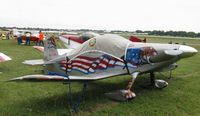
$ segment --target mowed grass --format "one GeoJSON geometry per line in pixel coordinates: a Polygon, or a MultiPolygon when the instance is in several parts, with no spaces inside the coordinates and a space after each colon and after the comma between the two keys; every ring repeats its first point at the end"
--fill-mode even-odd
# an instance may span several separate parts
{"type": "MultiPolygon", "coordinates": [[[[164,73],[165,76],[156,72],[156,78],[161,78],[166,80],[169,82],[169,86],[163,90],[151,89],[144,89],[139,86],[149,81],[148,74],[142,75],[138,77],[134,87],[137,97],[133,100],[129,102],[116,102],[109,99],[104,95],[104,93],[125,88],[128,81],[131,77],[127,75],[123,76],[118,76],[111,78],[89,83],[84,101],[80,105],[78,113],[71,113],[67,97],[67,86],[60,83],[55,83],[51,82],[46,83],[14,82],[4,82],[7,80],[12,78],[30,74],[36,74],[35,70],[41,70],[43,67],[28,66],[21,63],[22,61],[30,59],[39,59],[44,56],[30,46],[18,45],[12,40],[2,40],[0,43],[0,51],[10,56],[13,60],[6,62],[0,64],[0,72],[4,72],[0,76],[0,116],[8,116],[13,115],[17,116],[28,115],[32,116],[45,115],[51,116],[58,115],[78,115],[82,116],[89,115],[111,115],[128,116],[126,115],[135,116],[144,116],[148,115],[150,116],[173,115],[200,115],[200,67],[200,56],[199,52],[196,56],[190,58],[184,59],[178,62],[179,66],[173,73],[173,78],[169,79],[165,77],[169,73],[164,73]]],[[[82,87],[82,83],[73,83],[72,86],[73,96],[79,96],[82,87]]],[[[155,38],[148,39],[152,42],[164,41],[163,39],[155,38]]],[[[199,42],[200,40],[184,40],[191,44],[199,42]]],[[[192,47],[194,47],[200,51],[200,46],[197,45],[192,47]]]]}

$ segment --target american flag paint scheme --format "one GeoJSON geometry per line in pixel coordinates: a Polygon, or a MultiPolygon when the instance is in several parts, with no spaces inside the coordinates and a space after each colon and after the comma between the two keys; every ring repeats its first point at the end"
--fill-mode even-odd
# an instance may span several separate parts
{"type": "Polygon", "coordinates": [[[116,66],[120,66],[124,67],[124,63],[121,61],[113,57],[109,56],[105,54],[106,55],[103,55],[99,57],[94,57],[96,58],[85,56],[79,56],[74,59],[74,60],[67,62],[66,61],[66,60],[61,61],[60,64],[61,69],[66,70],[67,68],[67,72],[70,72],[74,70],[79,71],[85,74],[88,74],[96,72],[94,71],[98,69],[103,69],[110,68],[116,66]]]}
{"type": "MultiPolygon", "coordinates": [[[[82,55],[77,57],[73,60],[68,62],[65,60],[60,61],[60,66],[62,70],[67,70],[68,74],[69,73],[73,71],[77,71],[81,72],[85,74],[95,73],[95,70],[111,68],[118,66],[125,68],[125,63],[109,55],[105,54],[104,54],[99,57],[89,57],[90,55],[88,54],[86,55],[82,55]]],[[[143,48],[131,48],[127,49],[126,59],[127,63],[127,66],[130,68],[136,68],[140,65],[143,64],[148,63],[148,57],[152,56],[153,55],[157,55],[157,52],[151,47],[145,47],[143,48]]],[[[123,56],[121,59],[122,59],[125,57],[123,56]]]]}

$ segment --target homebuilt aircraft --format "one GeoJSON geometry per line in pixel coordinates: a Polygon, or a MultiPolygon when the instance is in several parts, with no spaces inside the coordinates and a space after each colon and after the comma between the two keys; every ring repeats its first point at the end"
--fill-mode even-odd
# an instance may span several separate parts
{"type": "MultiPolygon", "coordinates": [[[[131,89],[135,81],[139,74],[150,73],[151,83],[154,87],[159,88],[163,88],[168,85],[167,81],[155,79],[154,72],[167,71],[175,69],[177,66],[176,62],[181,59],[193,56],[198,52],[195,48],[188,46],[184,45],[170,44],[148,43],[143,43],[133,42],[122,37],[117,35],[109,34],[104,34],[106,35],[97,36],[90,39],[79,46],[76,49],[69,51],[62,55],[58,55],[58,53],[54,39],[52,37],[48,38],[45,42],[44,53],[44,59],[40,62],[35,64],[39,64],[44,65],[44,74],[37,74],[24,76],[11,79],[10,81],[40,81],[44,82],[47,81],[66,82],[71,81],[69,82],[78,81],[83,82],[88,81],[92,81],[109,78],[117,75],[128,74],[132,77],[131,78],[127,85],[126,89],[119,90],[120,95],[124,100],[128,100],[133,99],[136,95],[133,89],[131,89]]],[[[33,64],[35,63],[28,62],[26,64],[33,64]]]]}
{"type": "Polygon", "coordinates": [[[8,56],[0,52],[0,63],[3,62],[10,60],[12,59],[8,56]]]}
{"type": "MultiPolygon", "coordinates": [[[[0,52],[0,63],[11,60],[12,59],[8,56],[0,52]]],[[[0,74],[2,73],[1,71],[0,74]]]]}
{"type": "Polygon", "coordinates": [[[26,33],[30,33],[31,34],[30,41],[37,42],[39,38],[38,39],[39,34],[37,33],[40,31],[23,30],[21,30],[13,29],[12,32],[13,30],[13,34],[15,38],[20,37],[21,37],[23,41],[26,41],[26,33]]]}
{"type": "Polygon", "coordinates": [[[83,43],[91,38],[98,36],[99,36],[99,34],[92,32],[86,32],[84,33],[79,36],[72,35],[68,35],[64,34],[65,35],[60,35],[59,38],[64,44],[68,49],[74,49],[81,45],[83,43]]]}

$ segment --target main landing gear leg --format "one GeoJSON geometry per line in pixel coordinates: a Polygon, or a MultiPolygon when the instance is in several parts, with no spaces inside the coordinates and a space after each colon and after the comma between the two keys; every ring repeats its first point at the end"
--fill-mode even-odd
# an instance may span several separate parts
{"type": "Polygon", "coordinates": [[[150,85],[153,86],[155,85],[155,76],[154,72],[150,72],[150,85]]]}
{"type": "Polygon", "coordinates": [[[132,78],[128,83],[127,87],[125,88],[127,89],[115,91],[114,92],[106,93],[106,96],[113,100],[120,101],[124,101],[131,100],[136,97],[136,94],[135,93],[131,91],[131,89],[135,81],[135,80],[137,77],[139,73],[140,72],[136,72],[131,74],[132,78]]]}
{"type": "Polygon", "coordinates": [[[136,72],[131,74],[132,78],[128,83],[127,88],[125,90],[121,90],[122,94],[127,100],[131,100],[136,97],[136,94],[135,93],[131,91],[131,89],[135,81],[135,80],[137,77],[139,73],[140,72],[136,72]]]}

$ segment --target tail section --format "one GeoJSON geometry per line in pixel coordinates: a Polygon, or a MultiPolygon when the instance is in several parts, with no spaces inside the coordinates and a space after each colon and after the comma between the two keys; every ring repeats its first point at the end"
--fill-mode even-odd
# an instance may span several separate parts
{"type": "Polygon", "coordinates": [[[47,38],[44,42],[44,61],[48,61],[53,59],[57,57],[58,55],[58,53],[55,40],[54,37],[50,36],[52,37],[47,37],[47,38]]]}

